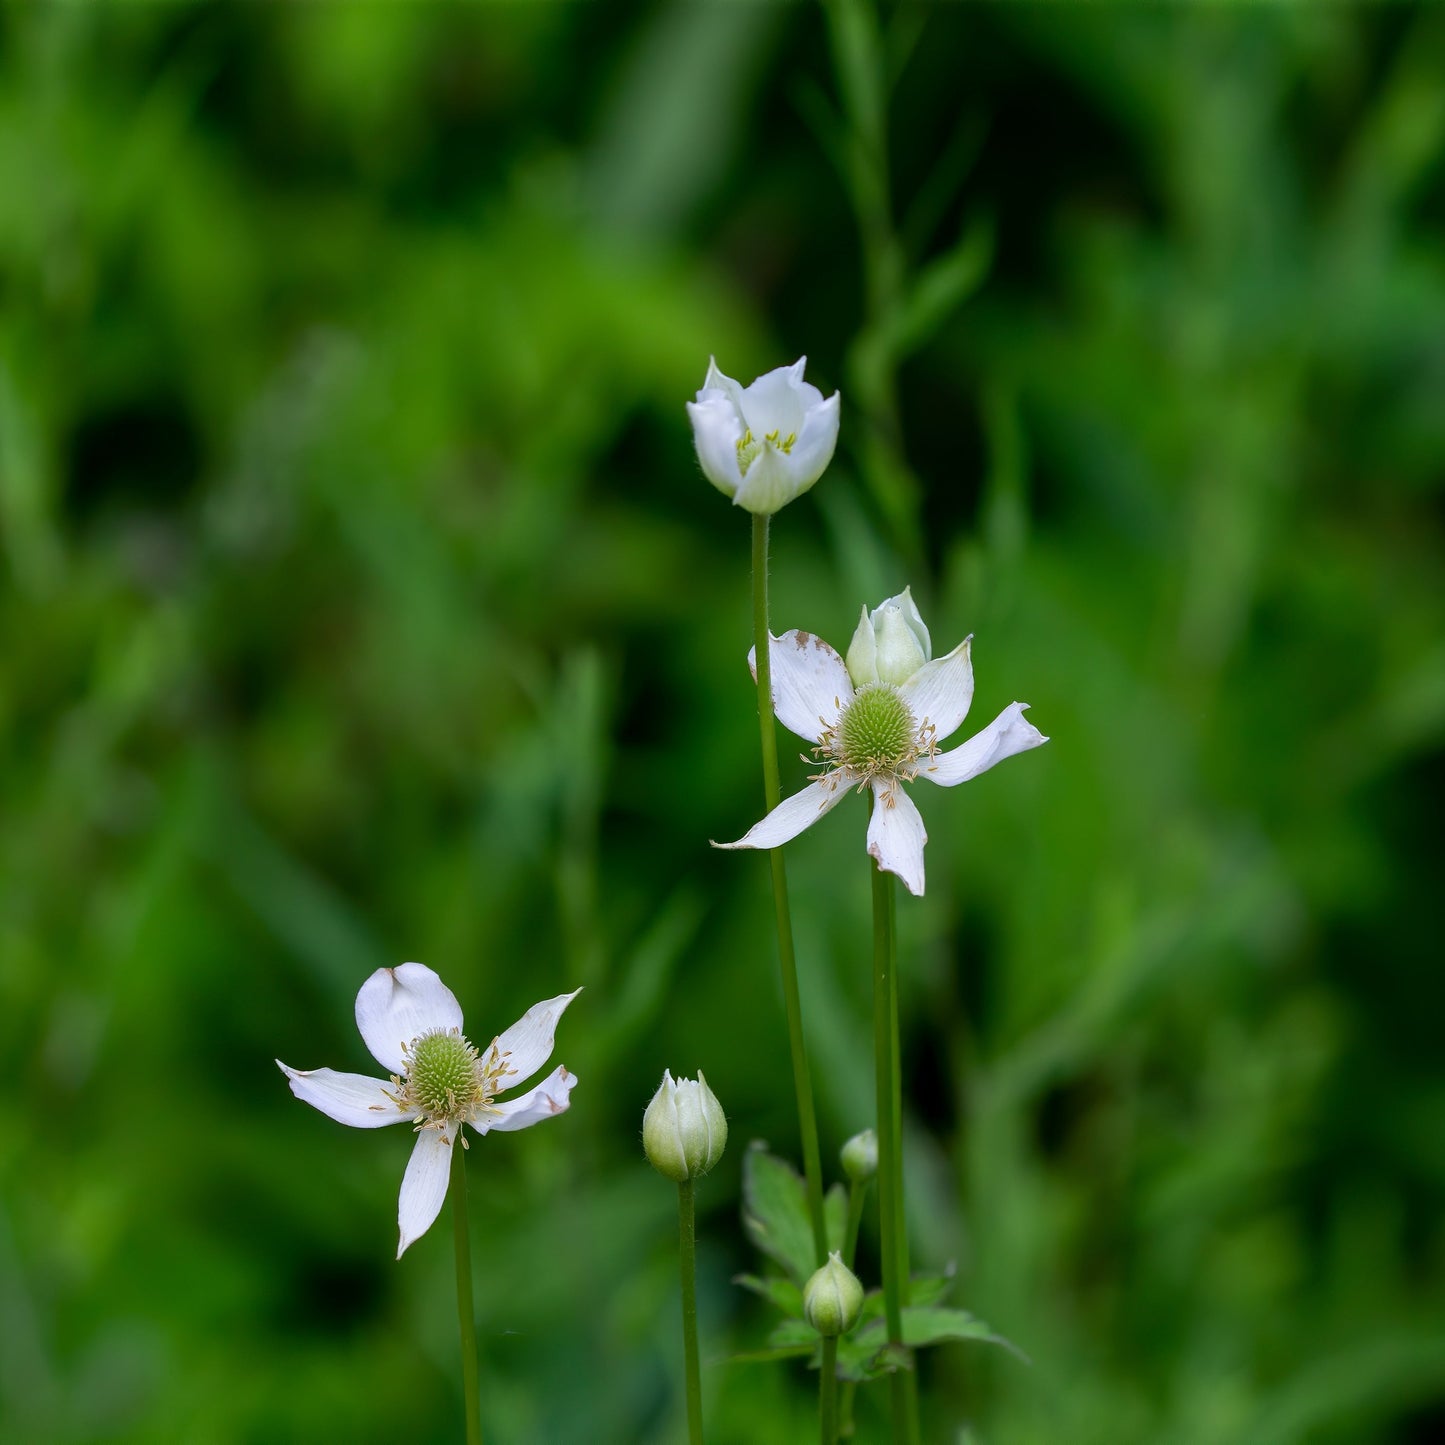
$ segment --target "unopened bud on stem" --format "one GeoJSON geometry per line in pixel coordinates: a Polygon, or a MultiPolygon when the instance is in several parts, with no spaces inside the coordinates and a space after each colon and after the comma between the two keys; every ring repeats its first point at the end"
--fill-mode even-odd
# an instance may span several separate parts
{"type": "Polygon", "coordinates": [[[721,1158],[727,1139],[727,1122],[721,1106],[700,1071],[697,1080],[676,1079],[666,1071],[661,1085],[644,1113],[643,1145],[651,1165],[678,1184],[709,1172],[721,1158]]]}
{"type": "Polygon", "coordinates": [[[843,1263],[840,1252],[835,1251],[829,1254],[828,1262],[811,1276],[804,1289],[803,1310],[806,1320],[822,1336],[836,1336],[847,1333],[857,1321],[864,1299],[864,1290],[856,1275],[843,1263]]]}

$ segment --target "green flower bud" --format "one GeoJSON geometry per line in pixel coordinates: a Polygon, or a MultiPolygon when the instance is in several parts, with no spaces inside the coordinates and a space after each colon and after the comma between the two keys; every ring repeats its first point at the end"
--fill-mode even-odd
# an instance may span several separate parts
{"type": "Polygon", "coordinates": [[[678,1183],[708,1173],[721,1158],[727,1139],[727,1124],[723,1110],[700,1072],[696,1081],[683,1078],[674,1081],[668,1071],[645,1112],[643,1126],[643,1145],[650,1163],[661,1173],[678,1183]]]}
{"type": "Polygon", "coordinates": [[[870,614],[865,606],[845,659],[848,672],[856,688],[879,682],[897,687],[906,681],[931,659],[931,638],[908,589],[886,600],[870,614]]]}
{"type": "Polygon", "coordinates": [[[843,1263],[839,1252],[835,1251],[829,1254],[828,1262],[811,1276],[803,1291],[803,1309],[806,1320],[822,1336],[838,1336],[850,1330],[858,1319],[864,1299],[864,1290],[856,1275],[843,1263]]]}
{"type": "Polygon", "coordinates": [[[875,1177],[878,1167],[878,1142],[874,1130],[870,1128],[862,1131],[846,1141],[840,1153],[841,1162],[845,1173],[854,1184],[866,1183],[875,1177]]]}

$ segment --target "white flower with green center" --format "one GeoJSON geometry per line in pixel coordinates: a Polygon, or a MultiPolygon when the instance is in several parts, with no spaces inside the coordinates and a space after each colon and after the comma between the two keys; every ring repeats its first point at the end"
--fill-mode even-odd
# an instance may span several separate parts
{"type": "MultiPolygon", "coordinates": [[[[926,830],[916,805],[902,786],[921,778],[946,788],[968,781],[1008,757],[1049,740],[1022,717],[1027,705],[1015,701],[979,734],[951,751],[939,752],[939,743],[954,735],[968,713],[974,690],[969,637],[943,658],[931,660],[931,640],[907,589],[869,614],[866,607],[845,661],[831,646],[812,634],[796,630],[770,639],[772,702],[779,721],[808,742],[821,769],[803,790],[782,802],[738,841],[717,846],[729,848],[775,848],[789,841],[836,806],[849,791],[871,789],[874,802],[867,834],[867,850],[882,870],[896,874],[914,896],[924,894],[926,830]]],[[[755,671],[755,650],[748,655],[755,671]]]]}
{"type": "Polygon", "coordinates": [[[770,371],[745,388],[721,372],[712,358],[703,386],[687,405],[699,461],[705,476],[737,505],[755,514],[772,514],[812,486],[826,469],[835,449],[839,425],[840,396],[837,392],[825,400],[817,388],[804,381],[805,356],[792,365],[770,371]]]}
{"type": "Polygon", "coordinates": [[[579,990],[538,1003],[481,1051],[464,1036],[462,1013],[457,1000],[432,969],[411,961],[398,967],[378,969],[362,986],[356,999],[356,1024],[372,1056],[391,1073],[390,1081],[327,1069],[301,1071],[276,1061],[298,1097],[337,1122],[362,1129],[412,1122],[418,1136],[402,1182],[398,1206],[399,1257],[435,1220],[445,1200],[453,1150],[465,1124],[479,1133],[520,1130],[565,1111],[577,1077],[561,1066],[528,1092],[504,1101],[496,1096],[530,1078],[551,1056],[558,1019],[579,990]]]}

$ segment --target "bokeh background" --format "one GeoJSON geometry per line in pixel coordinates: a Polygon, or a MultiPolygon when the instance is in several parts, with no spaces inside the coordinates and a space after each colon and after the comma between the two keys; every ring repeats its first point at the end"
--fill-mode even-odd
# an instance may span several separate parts
{"type": "MultiPolygon", "coordinates": [[[[1445,765],[1445,7],[959,6],[825,12],[802,4],[529,5],[10,5],[0,12],[0,1366],[0,1436],[9,1441],[450,1441],[460,1433],[450,1241],[444,1222],[396,1264],[393,1215],[407,1138],[344,1130],[292,1100],[272,1062],[366,1068],[351,1001],[368,970],[415,957],[442,971],[483,1039],[539,998],[582,984],[557,1055],[582,1077],[566,1118],[474,1148],[470,1166],[487,1426],[503,1442],[670,1441],[681,1437],[673,1192],[641,1159],[640,1114],[664,1068],[705,1071],[731,1116],[733,1147],[701,1190],[703,1343],[712,1438],[763,1444],[813,1438],[813,1382],[801,1367],[730,1364],[772,1321],[729,1277],[756,1264],[738,1225],[740,1159],[750,1137],[798,1155],[763,861],[707,848],[754,821],[760,798],[749,647],[748,522],[699,476],[683,410],[712,354],[741,379],[807,353],[810,379],[844,394],[840,455],[818,488],[775,519],[774,620],[845,643],[860,609],[911,582],[942,648],[974,632],[978,722],[1021,697],[1052,743],[927,806],[929,896],[901,907],[911,1229],[919,1264],[957,1263],[957,1297],[1030,1356],[956,1344],[924,1361],[928,1439],[1092,1445],[1418,1445],[1445,1432],[1445,1075],[1441,1057],[1441,810],[1445,765]]],[[[827,1155],[872,1116],[862,802],[790,847],[806,1013],[827,1155]]]]}

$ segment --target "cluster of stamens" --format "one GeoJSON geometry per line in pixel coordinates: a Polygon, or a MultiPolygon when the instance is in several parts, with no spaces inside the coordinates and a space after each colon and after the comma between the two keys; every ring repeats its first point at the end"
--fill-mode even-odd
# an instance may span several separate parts
{"type": "Polygon", "coordinates": [[[740,472],[745,477],[752,463],[763,449],[765,445],[769,445],[786,455],[790,454],[792,448],[796,441],[796,432],[790,432],[786,438],[781,438],[779,428],[766,434],[762,441],[755,440],[751,429],[747,429],[736,444],[740,472]]]}
{"type": "Polygon", "coordinates": [[[841,709],[834,724],[823,723],[818,745],[812,750],[815,760],[829,765],[826,771],[813,777],[812,782],[838,777],[861,790],[881,778],[891,785],[914,780],[926,760],[937,754],[936,728],[925,718],[920,724],[900,692],[886,683],[865,684],[841,709]]]}
{"type": "Polygon", "coordinates": [[[485,1114],[498,1112],[491,1102],[509,1072],[506,1055],[499,1052],[494,1041],[485,1060],[458,1029],[437,1029],[422,1034],[402,1046],[404,1074],[392,1076],[388,1095],[404,1114],[419,1116],[415,1131],[434,1127],[445,1135],[447,1130],[485,1114]]]}

